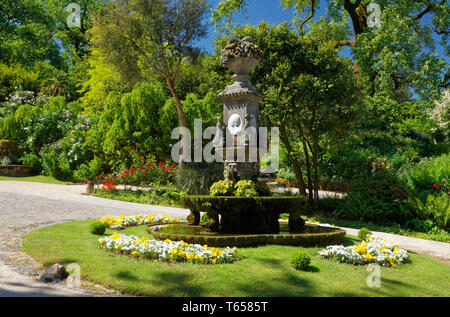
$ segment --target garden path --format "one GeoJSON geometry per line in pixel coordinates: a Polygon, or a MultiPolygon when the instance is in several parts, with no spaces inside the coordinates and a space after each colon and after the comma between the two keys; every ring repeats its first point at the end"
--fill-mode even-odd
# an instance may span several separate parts
{"type": "Polygon", "coordinates": [[[138,213],[145,214],[154,213],[185,218],[189,212],[184,209],[159,206],[153,206],[99,198],[81,194],[85,191],[86,185],[59,185],[28,182],[0,181],[0,296],[108,296],[116,294],[97,286],[83,283],[83,289],[70,289],[62,283],[50,284],[45,284],[37,280],[39,273],[39,264],[20,251],[22,238],[28,232],[43,226],[69,221],[100,218],[106,215],[130,215],[138,213]]]}

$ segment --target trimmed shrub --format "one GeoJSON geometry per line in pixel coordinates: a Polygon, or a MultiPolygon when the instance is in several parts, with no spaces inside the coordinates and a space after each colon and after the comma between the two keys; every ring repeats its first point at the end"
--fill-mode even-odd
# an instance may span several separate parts
{"type": "Polygon", "coordinates": [[[210,191],[210,195],[213,196],[232,196],[233,194],[233,182],[231,181],[221,180],[217,182],[216,182],[211,186],[210,191]]]}
{"type": "Polygon", "coordinates": [[[306,270],[310,264],[311,260],[309,256],[306,252],[302,251],[295,251],[297,252],[292,253],[290,258],[290,262],[296,270],[306,270]]]}
{"type": "Polygon", "coordinates": [[[91,233],[94,234],[98,235],[102,235],[105,233],[106,229],[106,225],[101,222],[97,220],[91,223],[89,228],[91,233]]]}
{"type": "Polygon", "coordinates": [[[371,235],[372,233],[369,229],[365,228],[361,228],[358,233],[358,237],[362,240],[365,240],[367,236],[367,235],[371,235]]]}
{"type": "Polygon", "coordinates": [[[257,191],[256,189],[256,185],[253,181],[249,180],[239,180],[234,187],[235,189],[235,196],[240,197],[250,197],[259,196],[257,191]]]}

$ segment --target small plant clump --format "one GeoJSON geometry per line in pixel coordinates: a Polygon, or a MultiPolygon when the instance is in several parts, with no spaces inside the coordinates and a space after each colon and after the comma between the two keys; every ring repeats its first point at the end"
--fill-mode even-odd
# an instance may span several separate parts
{"type": "Polygon", "coordinates": [[[371,235],[372,233],[369,229],[365,228],[361,228],[358,233],[358,238],[359,238],[364,241],[368,235],[371,235]]]}
{"type": "Polygon", "coordinates": [[[253,43],[253,38],[247,36],[240,40],[236,38],[231,38],[227,43],[225,47],[221,52],[221,62],[226,65],[230,62],[231,59],[241,57],[252,57],[260,60],[262,57],[262,53],[260,49],[257,45],[253,43]]]}
{"type": "Polygon", "coordinates": [[[296,270],[305,270],[307,269],[311,262],[310,256],[307,253],[303,251],[297,251],[291,254],[290,262],[296,270]]]}
{"type": "Polygon", "coordinates": [[[93,234],[99,235],[103,235],[105,233],[106,229],[106,225],[101,222],[102,221],[96,220],[90,224],[90,232],[93,234]]]}
{"type": "Polygon", "coordinates": [[[235,196],[240,197],[250,197],[259,196],[258,191],[257,193],[256,185],[253,181],[249,180],[239,180],[234,187],[235,189],[235,196]]]}
{"type": "Polygon", "coordinates": [[[216,182],[211,186],[210,191],[210,195],[213,196],[232,196],[233,194],[233,181],[221,180],[217,182],[216,182]]]}

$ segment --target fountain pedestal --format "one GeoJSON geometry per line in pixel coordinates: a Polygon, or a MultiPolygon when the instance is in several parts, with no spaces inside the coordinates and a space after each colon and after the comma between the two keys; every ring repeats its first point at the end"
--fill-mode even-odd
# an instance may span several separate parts
{"type": "Polygon", "coordinates": [[[234,73],[233,78],[236,81],[231,85],[227,86],[217,97],[223,102],[223,116],[225,127],[223,143],[216,147],[216,153],[221,156],[224,162],[224,175],[226,180],[231,180],[250,179],[256,181],[259,174],[259,156],[262,151],[258,148],[259,112],[259,104],[264,98],[249,81],[251,77],[249,73],[254,70],[261,60],[259,50],[252,42],[251,38],[247,37],[240,41],[235,39],[230,40],[222,52],[221,62],[234,73]]]}

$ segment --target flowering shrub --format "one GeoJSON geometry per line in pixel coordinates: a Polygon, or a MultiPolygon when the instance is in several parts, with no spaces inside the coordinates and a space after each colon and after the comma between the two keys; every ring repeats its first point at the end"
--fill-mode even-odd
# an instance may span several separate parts
{"type": "Polygon", "coordinates": [[[368,235],[364,241],[355,246],[345,247],[341,245],[328,246],[327,248],[318,253],[324,258],[335,259],[340,262],[358,265],[374,263],[384,266],[395,267],[397,264],[406,263],[408,260],[407,250],[399,248],[397,244],[394,244],[376,236],[372,235],[368,235]]]}
{"type": "Polygon", "coordinates": [[[373,161],[371,156],[369,156],[369,160],[372,160],[371,165],[372,169],[372,173],[378,170],[385,170],[390,169],[391,165],[386,163],[387,159],[387,157],[379,158],[377,158],[374,160],[373,161]]]}
{"type": "Polygon", "coordinates": [[[150,161],[144,164],[144,158],[141,157],[136,167],[128,168],[130,169],[119,170],[109,175],[102,175],[101,178],[106,181],[103,186],[104,190],[108,191],[115,188],[115,186],[111,186],[112,183],[121,184],[132,184],[137,185],[154,183],[163,184],[171,183],[177,168],[177,163],[170,164],[169,162],[156,162],[150,161]]]}
{"type": "Polygon", "coordinates": [[[136,226],[147,224],[160,223],[168,223],[179,222],[179,220],[175,218],[168,216],[152,214],[148,215],[141,215],[125,216],[121,215],[117,217],[111,216],[105,216],[98,220],[102,223],[108,228],[115,229],[123,229],[127,227],[136,226]]]}
{"type": "Polygon", "coordinates": [[[163,241],[153,240],[149,240],[144,237],[141,238],[114,233],[112,236],[102,238],[98,240],[100,249],[106,249],[110,251],[129,255],[137,258],[148,259],[156,259],[160,261],[173,262],[184,262],[202,264],[210,264],[231,263],[242,258],[242,254],[235,248],[226,248],[222,250],[206,246],[202,246],[197,244],[189,244],[183,241],[172,241],[167,239],[163,241]]]}

